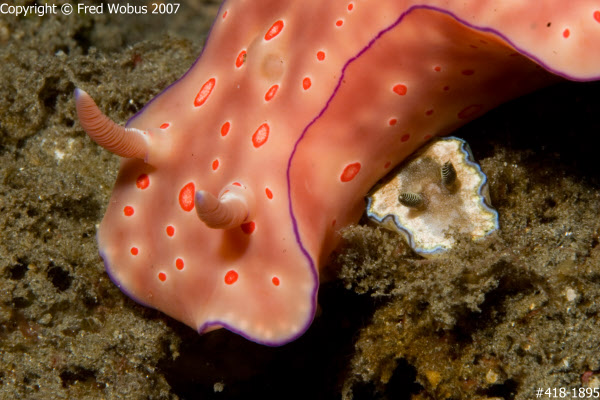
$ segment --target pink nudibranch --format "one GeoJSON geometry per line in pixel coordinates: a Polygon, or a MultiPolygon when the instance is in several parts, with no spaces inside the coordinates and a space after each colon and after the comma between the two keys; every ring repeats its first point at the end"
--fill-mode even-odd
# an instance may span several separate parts
{"type": "Polygon", "coordinates": [[[77,110],[82,127],[98,144],[124,158],[107,212],[98,231],[99,248],[111,279],[134,300],[162,311],[203,333],[221,326],[266,345],[281,345],[298,337],[309,327],[315,313],[319,271],[338,242],[340,229],[358,220],[364,209],[364,196],[378,179],[434,135],[444,135],[505,101],[564,78],[583,81],[600,79],[600,6],[599,1],[446,0],[417,1],[401,0],[366,1],[226,0],[222,5],[202,54],[189,71],[130,120],[123,129],[104,116],[87,93],[76,91],[77,110]]]}

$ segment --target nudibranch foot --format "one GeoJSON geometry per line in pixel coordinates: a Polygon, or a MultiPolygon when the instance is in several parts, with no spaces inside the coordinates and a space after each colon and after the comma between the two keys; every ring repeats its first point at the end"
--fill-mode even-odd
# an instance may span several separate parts
{"type": "Polygon", "coordinates": [[[195,208],[198,216],[209,228],[220,229],[231,229],[239,226],[248,221],[253,217],[254,203],[254,197],[251,190],[236,182],[228,186],[223,190],[218,198],[206,191],[197,191],[195,195],[195,208]]]}
{"type": "Polygon", "coordinates": [[[90,137],[93,140],[102,147],[111,152],[122,157],[145,159],[148,153],[148,142],[143,131],[135,128],[126,128],[119,125],[102,113],[95,102],[88,93],[76,87],[74,94],[75,96],[77,114],[81,125],[84,130],[90,137]]]}
{"type": "Polygon", "coordinates": [[[367,215],[376,222],[403,235],[414,250],[424,256],[431,256],[452,248],[455,240],[446,233],[454,229],[460,233],[470,234],[473,239],[481,238],[498,229],[498,216],[496,211],[491,208],[486,176],[475,162],[468,146],[463,140],[456,138],[436,139],[395,170],[395,174],[391,179],[375,188],[374,192],[368,199],[367,215]]]}

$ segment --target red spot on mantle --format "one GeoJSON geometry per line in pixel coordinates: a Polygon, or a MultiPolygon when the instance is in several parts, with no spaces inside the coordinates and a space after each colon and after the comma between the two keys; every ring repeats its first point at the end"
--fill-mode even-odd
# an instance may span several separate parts
{"type": "Polygon", "coordinates": [[[165,282],[167,278],[166,274],[164,272],[160,272],[158,275],[158,279],[162,282],[165,282]]]}
{"type": "Polygon", "coordinates": [[[171,125],[168,123],[164,123],[160,125],[160,129],[166,129],[171,125]]]}
{"type": "Polygon", "coordinates": [[[253,233],[256,227],[256,225],[254,221],[250,221],[250,222],[242,224],[241,223],[241,227],[242,231],[246,234],[250,234],[253,233]]]}
{"type": "Polygon", "coordinates": [[[129,206],[125,206],[124,209],[124,215],[127,216],[132,216],[134,214],[134,210],[133,207],[129,206]]]}
{"type": "Polygon", "coordinates": [[[460,111],[457,115],[459,119],[468,119],[473,117],[479,113],[482,109],[484,105],[478,104],[474,104],[464,108],[464,109],[460,111]]]}
{"type": "Polygon", "coordinates": [[[317,58],[319,61],[323,61],[325,58],[325,53],[322,51],[318,51],[317,54],[317,58]]]}
{"type": "Polygon", "coordinates": [[[407,88],[405,85],[401,84],[398,84],[393,87],[393,91],[397,94],[402,96],[407,94],[407,88]]]}
{"type": "Polygon", "coordinates": [[[311,86],[311,81],[309,77],[305,77],[302,83],[304,91],[305,90],[309,89],[311,86]]]}
{"type": "Polygon", "coordinates": [[[219,168],[219,161],[220,160],[216,159],[212,162],[212,170],[215,171],[219,168]]]}
{"type": "Polygon", "coordinates": [[[600,22],[600,10],[598,10],[593,13],[594,20],[595,19],[599,24],[600,22]]]}
{"type": "Polygon", "coordinates": [[[137,178],[136,182],[136,186],[140,189],[146,189],[149,185],[149,178],[147,174],[142,174],[137,178]]]}
{"type": "Polygon", "coordinates": [[[270,101],[275,95],[276,94],[279,87],[279,85],[275,84],[269,88],[265,95],[265,101],[270,101]]]}
{"type": "Polygon", "coordinates": [[[228,121],[224,123],[221,128],[221,136],[223,136],[223,137],[227,135],[230,129],[231,123],[228,121]]]}
{"type": "Polygon", "coordinates": [[[135,256],[136,255],[138,255],[139,251],[137,247],[132,247],[130,250],[131,254],[135,256]]]}
{"type": "Polygon", "coordinates": [[[277,36],[282,30],[284,26],[284,24],[282,20],[278,20],[273,24],[267,32],[264,37],[265,40],[270,40],[277,36]]]}
{"type": "Polygon", "coordinates": [[[265,191],[267,198],[271,200],[272,198],[273,200],[273,195],[272,191],[268,188],[266,188],[265,191]]]}
{"type": "Polygon", "coordinates": [[[170,225],[166,227],[166,232],[169,237],[173,237],[175,232],[175,228],[172,226],[170,225]]]}
{"type": "Polygon", "coordinates": [[[194,199],[195,187],[193,182],[190,182],[183,187],[180,191],[179,196],[179,203],[181,207],[184,211],[189,211],[193,210],[194,206],[194,199]]]}
{"type": "Polygon", "coordinates": [[[564,38],[568,38],[570,35],[570,31],[569,29],[565,29],[563,32],[563,36],[564,38]]]}
{"type": "Polygon", "coordinates": [[[244,64],[246,55],[246,50],[242,50],[237,57],[236,60],[235,64],[237,68],[240,68],[244,64]]]}
{"type": "Polygon", "coordinates": [[[346,167],[345,167],[339,179],[343,182],[348,182],[352,180],[359,172],[361,168],[361,164],[358,162],[347,165],[346,167]]]}
{"type": "Polygon", "coordinates": [[[273,277],[272,280],[273,285],[278,286],[280,285],[280,281],[278,277],[273,277]]]}
{"type": "Polygon", "coordinates": [[[466,70],[462,70],[461,73],[466,76],[474,75],[475,71],[471,69],[464,69],[466,70]]]}
{"type": "Polygon", "coordinates": [[[199,107],[203,105],[206,101],[212,92],[216,84],[216,79],[214,78],[210,78],[209,80],[204,83],[197,95],[194,101],[194,105],[195,107],[199,107]]]}
{"type": "Polygon", "coordinates": [[[269,136],[270,128],[268,124],[267,123],[263,123],[263,124],[259,126],[255,132],[252,137],[252,141],[254,148],[258,148],[263,145],[267,142],[269,136]]]}
{"type": "Polygon", "coordinates": [[[229,285],[230,285],[236,282],[237,281],[239,276],[237,272],[233,270],[231,270],[227,272],[224,278],[224,282],[229,285]]]}
{"type": "Polygon", "coordinates": [[[179,270],[183,270],[184,266],[184,262],[181,258],[177,258],[175,264],[176,268],[179,270]]]}

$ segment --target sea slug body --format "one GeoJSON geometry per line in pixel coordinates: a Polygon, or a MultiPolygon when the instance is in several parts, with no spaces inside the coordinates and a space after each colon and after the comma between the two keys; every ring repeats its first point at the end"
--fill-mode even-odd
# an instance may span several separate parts
{"type": "Polygon", "coordinates": [[[425,257],[440,255],[455,246],[454,232],[468,235],[474,240],[482,238],[499,229],[498,214],[491,206],[487,177],[475,161],[468,145],[464,140],[453,137],[433,139],[397,167],[377,185],[367,199],[367,216],[375,222],[401,234],[415,251],[425,257]]]}
{"type": "Polygon", "coordinates": [[[600,52],[591,50],[600,48],[600,7],[596,1],[539,0],[535,2],[478,0],[378,1],[226,0],[222,5],[201,56],[186,74],[143,108],[123,129],[104,117],[86,92],[76,91],[76,102],[82,127],[100,145],[124,158],[107,211],[98,231],[98,244],[109,275],[122,290],[138,302],[158,309],[202,332],[223,327],[266,345],[282,345],[300,336],[312,322],[316,307],[319,270],[339,240],[339,229],[357,221],[364,210],[364,196],[374,183],[433,136],[444,135],[505,101],[563,78],[583,81],[600,79],[600,52]]]}

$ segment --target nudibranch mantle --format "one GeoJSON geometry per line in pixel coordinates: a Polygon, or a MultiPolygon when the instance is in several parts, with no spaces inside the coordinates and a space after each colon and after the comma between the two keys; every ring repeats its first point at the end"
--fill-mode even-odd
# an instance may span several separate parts
{"type": "Polygon", "coordinates": [[[81,125],[98,144],[123,157],[109,206],[96,236],[109,277],[134,300],[158,309],[201,332],[223,327],[266,345],[281,345],[298,337],[308,328],[315,314],[319,271],[338,242],[340,229],[357,221],[364,210],[364,196],[377,180],[435,135],[444,135],[505,101],[556,81],[558,76],[580,81],[599,79],[600,49],[600,6],[597,1],[538,0],[534,2],[469,0],[395,1],[340,0],[303,2],[291,0],[227,0],[222,4],[202,55],[184,76],[149,103],[122,128],[103,116],[86,92],[76,90],[76,102],[81,125]]]}

